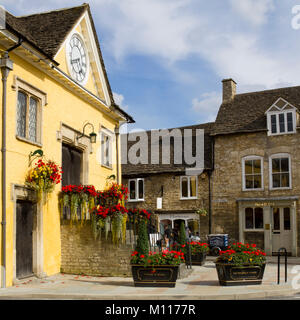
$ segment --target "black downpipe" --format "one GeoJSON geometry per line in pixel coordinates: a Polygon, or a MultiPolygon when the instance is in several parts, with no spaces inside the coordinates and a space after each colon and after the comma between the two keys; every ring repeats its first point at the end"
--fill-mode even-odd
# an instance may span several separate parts
{"type": "Polygon", "coordinates": [[[214,154],[214,146],[215,140],[214,142],[214,137],[212,137],[211,149],[212,159],[212,166],[211,170],[208,171],[208,176],[209,182],[208,180],[209,198],[209,234],[212,234],[212,193],[212,181],[211,177],[214,170],[214,161],[215,163],[214,154]]]}

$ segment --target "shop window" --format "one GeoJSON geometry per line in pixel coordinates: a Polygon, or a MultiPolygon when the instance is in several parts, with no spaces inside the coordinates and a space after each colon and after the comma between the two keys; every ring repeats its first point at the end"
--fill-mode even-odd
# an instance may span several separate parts
{"type": "Polygon", "coordinates": [[[251,230],[258,229],[263,229],[264,224],[263,221],[263,208],[258,207],[256,208],[246,208],[245,211],[245,229],[251,230]]]}
{"type": "Polygon", "coordinates": [[[290,221],[291,221],[290,212],[290,208],[288,207],[286,208],[284,208],[284,230],[291,230],[291,226],[290,221]]]}

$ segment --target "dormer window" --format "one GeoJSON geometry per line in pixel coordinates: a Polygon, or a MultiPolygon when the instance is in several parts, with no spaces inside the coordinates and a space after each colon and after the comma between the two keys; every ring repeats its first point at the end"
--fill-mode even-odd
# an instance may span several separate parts
{"type": "Polygon", "coordinates": [[[266,112],[267,117],[268,131],[268,135],[276,135],[294,133],[296,132],[296,124],[298,115],[297,110],[295,107],[280,97],[266,112]]]}

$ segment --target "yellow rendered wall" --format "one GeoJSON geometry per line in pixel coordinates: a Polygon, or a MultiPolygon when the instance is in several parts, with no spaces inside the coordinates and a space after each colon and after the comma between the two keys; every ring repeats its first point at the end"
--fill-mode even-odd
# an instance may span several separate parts
{"type": "MultiPolygon", "coordinates": [[[[14,69],[9,75],[7,89],[7,192],[7,267],[6,272],[7,286],[12,285],[13,277],[13,217],[12,184],[19,184],[24,185],[24,181],[28,168],[28,159],[29,153],[39,148],[35,145],[17,140],[15,136],[16,130],[16,118],[17,92],[12,89],[14,75],[47,93],[48,105],[43,107],[42,126],[42,148],[46,157],[55,161],[61,166],[61,141],[57,139],[56,133],[60,128],[61,121],[71,127],[81,132],[85,119],[93,124],[97,133],[101,124],[114,132],[116,121],[102,114],[98,110],[54,80],[13,53],[10,56],[14,63],[14,69]]],[[[60,220],[57,199],[61,186],[57,185],[53,194],[48,203],[48,210],[44,210],[43,219],[44,272],[48,275],[54,274],[60,271],[61,246],[60,241],[60,220]]],[[[97,144],[93,146],[94,152],[89,155],[89,174],[88,183],[94,185],[98,189],[102,189],[105,185],[105,179],[112,174],[116,174],[116,167],[114,164],[112,170],[102,167],[96,159],[97,150],[100,146],[99,138],[97,144]]]]}

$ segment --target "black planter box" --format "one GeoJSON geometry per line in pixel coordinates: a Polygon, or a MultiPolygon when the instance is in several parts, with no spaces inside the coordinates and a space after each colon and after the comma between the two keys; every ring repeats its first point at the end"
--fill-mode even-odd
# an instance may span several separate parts
{"type": "MultiPolygon", "coordinates": [[[[206,258],[206,253],[204,253],[200,252],[202,253],[193,254],[191,255],[191,259],[192,265],[199,265],[201,266],[205,264],[206,258]]],[[[189,257],[186,253],[185,255],[185,260],[188,265],[189,262],[189,257]]]]}
{"type": "Polygon", "coordinates": [[[132,265],[132,274],[135,286],[138,287],[175,287],[178,274],[178,266],[168,266],[170,265],[154,266],[155,267],[149,266],[145,267],[141,265],[132,265]]]}
{"type": "Polygon", "coordinates": [[[237,266],[229,264],[220,263],[216,263],[216,267],[220,285],[225,286],[248,285],[257,285],[262,283],[263,276],[265,268],[265,264],[261,265],[251,265],[237,266]]]}

